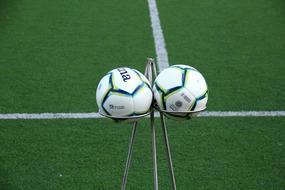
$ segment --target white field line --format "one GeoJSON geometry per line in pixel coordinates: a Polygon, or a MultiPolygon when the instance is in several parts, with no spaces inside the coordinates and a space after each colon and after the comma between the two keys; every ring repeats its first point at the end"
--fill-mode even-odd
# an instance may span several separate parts
{"type": "MultiPolygon", "coordinates": [[[[98,113],[92,112],[90,113],[18,113],[4,114],[0,114],[0,120],[23,120],[42,119],[86,119],[105,118],[98,113]]],[[[285,117],[285,111],[227,111],[223,112],[219,111],[206,111],[199,114],[198,117],[285,117]]],[[[156,111],[155,116],[155,117],[159,117],[158,111],[157,113],[156,111]]]]}
{"type": "Polygon", "coordinates": [[[168,54],[166,48],[165,41],[162,30],[160,22],[159,15],[157,7],[156,0],[148,0],[148,4],[149,8],[151,23],[153,34],[155,46],[156,54],[157,58],[158,70],[161,71],[166,68],[169,67],[168,54]]]}

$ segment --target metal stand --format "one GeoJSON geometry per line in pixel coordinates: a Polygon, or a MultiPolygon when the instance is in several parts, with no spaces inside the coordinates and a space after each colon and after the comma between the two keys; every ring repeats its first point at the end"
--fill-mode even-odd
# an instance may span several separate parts
{"type": "MultiPolygon", "coordinates": [[[[158,180],[157,163],[156,142],[156,128],[154,124],[154,106],[152,106],[150,113],[150,124],[152,135],[152,151],[153,173],[153,186],[154,190],[158,190],[158,180]]],[[[169,143],[166,126],[165,119],[162,112],[160,112],[161,124],[162,130],[163,132],[165,145],[168,161],[169,170],[171,178],[172,186],[173,190],[176,190],[176,185],[171,155],[169,143]]],[[[135,122],[133,127],[132,134],[130,138],[128,153],[127,159],[124,172],[121,188],[121,190],[125,190],[127,181],[129,167],[130,167],[132,157],[133,147],[135,139],[136,133],[137,122],[135,122]]],[[[148,79],[152,85],[153,82],[157,75],[156,68],[156,66],[154,60],[150,58],[148,58],[148,60],[145,71],[145,75],[148,79]]]]}

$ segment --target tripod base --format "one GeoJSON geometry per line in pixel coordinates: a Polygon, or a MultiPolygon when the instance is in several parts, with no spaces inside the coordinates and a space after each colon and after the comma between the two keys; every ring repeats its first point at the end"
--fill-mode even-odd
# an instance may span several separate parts
{"type": "MultiPolygon", "coordinates": [[[[154,190],[158,190],[158,182],[157,161],[156,140],[156,128],[154,124],[154,112],[153,109],[150,115],[151,120],[150,123],[152,135],[152,152],[153,172],[153,182],[154,190]]],[[[171,179],[172,189],[176,190],[176,184],[173,166],[170,148],[167,131],[165,120],[165,119],[162,113],[160,112],[161,123],[164,139],[165,148],[168,162],[169,171],[171,179]]],[[[137,127],[138,122],[135,122],[133,126],[132,133],[130,139],[127,158],[122,181],[121,190],[125,190],[127,181],[128,173],[132,159],[132,156],[134,145],[136,135],[137,127]]]]}
{"type": "MultiPolygon", "coordinates": [[[[151,108],[150,117],[150,124],[152,135],[152,151],[153,173],[153,186],[154,190],[158,190],[158,182],[157,161],[156,140],[156,128],[154,122],[154,108],[151,108]]],[[[170,149],[167,132],[166,126],[165,119],[162,113],[160,111],[161,125],[163,132],[165,145],[168,161],[169,170],[171,178],[172,186],[173,190],[176,190],[176,185],[173,167],[170,149]]],[[[129,144],[128,154],[124,172],[121,188],[121,190],[125,190],[127,181],[128,173],[130,167],[135,138],[136,134],[137,122],[135,122],[133,128],[132,133],[129,144]]],[[[156,71],[156,67],[154,62],[153,59],[148,59],[145,72],[146,77],[148,78],[152,84],[157,75],[156,71]]]]}

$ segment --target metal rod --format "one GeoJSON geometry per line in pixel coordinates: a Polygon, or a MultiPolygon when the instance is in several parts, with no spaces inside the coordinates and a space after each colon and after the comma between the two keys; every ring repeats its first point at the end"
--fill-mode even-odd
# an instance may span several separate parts
{"type": "Polygon", "coordinates": [[[153,174],[154,186],[154,190],[158,190],[158,177],[157,166],[157,162],[156,145],[156,134],[154,122],[154,112],[152,109],[150,118],[151,122],[152,138],[152,153],[153,169],[153,174]]]}
{"type": "MultiPolygon", "coordinates": [[[[155,109],[151,108],[150,121],[151,130],[152,134],[152,154],[153,172],[153,180],[154,190],[158,190],[158,177],[157,166],[157,162],[156,143],[156,131],[154,123],[154,110],[155,109]]],[[[148,79],[150,81],[151,87],[156,76],[155,75],[155,66],[154,59],[150,58],[148,58],[147,61],[146,69],[145,70],[145,74],[148,79]]]]}
{"type": "Polygon", "coordinates": [[[152,62],[152,76],[153,78],[152,85],[157,76],[156,63],[156,61],[155,63],[153,59],[151,60],[152,62]]]}
{"type": "Polygon", "coordinates": [[[164,116],[162,113],[163,112],[160,112],[161,124],[162,129],[164,138],[166,152],[168,160],[168,165],[171,179],[172,185],[173,190],[176,190],[176,182],[174,172],[172,160],[171,154],[170,147],[169,143],[167,130],[164,116]]]}
{"type": "Polygon", "coordinates": [[[128,150],[128,154],[126,163],[123,177],[122,182],[121,190],[125,190],[127,181],[128,173],[129,169],[132,159],[133,146],[135,141],[136,132],[137,128],[137,122],[135,122],[133,126],[132,133],[130,139],[128,150]]]}

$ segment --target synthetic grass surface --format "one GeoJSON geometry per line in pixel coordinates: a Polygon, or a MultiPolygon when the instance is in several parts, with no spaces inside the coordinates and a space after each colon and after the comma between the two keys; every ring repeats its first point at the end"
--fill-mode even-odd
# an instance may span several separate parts
{"type": "MultiPolygon", "coordinates": [[[[19,189],[119,189],[127,152],[128,141],[131,131],[131,125],[121,124],[115,126],[110,120],[101,119],[97,120],[57,120],[35,121],[0,121],[0,183],[2,190],[19,189]]],[[[183,122],[178,125],[172,121],[168,121],[168,130],[172,151],[178,189],[237,189],[280,190],[284,188],[285,166],[285,141],[284,118],[198,118],[191,121],[183,122]]],[[[151,139],[149,123],[145,120],[139,123],[133,156],[133,161],[129,174],[128,189],[152,189],[151,139]]],[[[161,129],[157,130],[157,136],[159,183],[160,189],[169,189],[167,168],[161,129]]]]}
{"type": "Polygon", "coordinates": [[[21,1],[4,1],[0,10],[1,14],[0,41],[0,79],[1,83],[0,88],[1,99],[0,104],[0,113],[31,112],[84,112],[97,111],[95,99],[95,93],[98,82],[109,70],[122,66],[134,67],[143,72],[147,56],[155,56],[153,41],[149,19],[147,3],[143,0],[134,2],[130,0],[125,1],[111,0],[113,1],[93,0],[86,1],[68,0],[59,1],[55,0],[48,1],[42,0],[36,1],[25,0],[21,1]]]}
{"type": "MultiPolygon", "coordinates": [[[[146,0],[130,1],[107,0],[63,1],[0,0],[0,113],[69,112],[84,112],[97,111],[95,103],[95,89],[100,79],[107,71],[120,66],[134,67],[143,72],[146,57],[155,55],[147,4],[146,0]]],[[[210,88],[209,103],[209,110],[284,110],[285,106],[284,80],[285,42],[284,36],[285,28],[284,2],[280,0],[266,1],[205,1],[180,1],[158,0],[161,21],[165,36],[171,64],[185,63],[194,66],[204,74],[210,88]]],[[[119,189],[127,152],[128,142],[132,126],[116,125],[108,120],[90,120],[0,121],[0,190],[21,189],[119,189]]],[[[284,118],[198,118],[190,122],[177,123],[169,121],[169,132],[178,189],[238,189],[278,190],[284,189],[285,174],[284,147],[285,141],[284,118]]],[[[139,126],[132,167],[129,174],[128,189],[152,189],[151,140],[148,122],[144,121],[139,126]]],[[[166,160],[161,136],[158,140],[159,177],[160,189],[169,189],[166,160]]],[[[162,135],[159,128],[158,135],[162,135]]]]}
{"type": "Polygon", "coordinates": [[[254,0],[250,1],[242,0],[237,1],[233,0],[223,0],[219,1],[201,0],[182,1],[158,0],[158,8],[160,12],[160,17],[165,36],[170,62],[172,64],[188,64],[194,66],[203,73],[208,83],[210,93],[208,109],[213,110],[285,110],[285,52],[285,2],[282,0],[254,0]]]}

